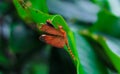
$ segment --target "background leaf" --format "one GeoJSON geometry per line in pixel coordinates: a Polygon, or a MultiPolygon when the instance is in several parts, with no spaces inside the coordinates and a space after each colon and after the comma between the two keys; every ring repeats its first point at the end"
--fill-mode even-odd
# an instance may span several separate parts
{"type": "Polygon", "coordinates": [[[87,73],[92,74],[97,74],[95,73],[100,74],[108,74],[107,68],[103,65],[102,64],[96,55],[94,51],[90,45],[86,40],[86,39],[77,33],[74,33],[74,38],[75,36],[74,40],[75,38],[76,48],[78,50],[75,51],[77,55],[77,56],[79,59],[79,64],[80,64],[78,69],[77,67],[77,74],[82,74],[80,73],[85,74],[89,74],[87,73]],[[83,70],[80,70],[81,69],[83,70]]]}
{"type": "Polygon", "coordinates": [[[103,36],[99,35],[93,33],[93,34],[89,32],[85,32],[87,33],[83,32],[82,34],[89,37],[90,38],[94,40],[100,45],[101,45],[103,49],[102,51],[104,54],[104,51],[106,55],[107,54],[106,58],[107,56],[109,57],[105,59],[110,60],[108,61],[112,63],[110,64],[114,64],[113,65],[117,70],[119,74],[119,65],[118,65],[120,60],[119,53],[120,48],[119,47],[119,42],[117,42],[117,43],[116,45],[116,41],[118,41],[117,39],[107,36],[103,36]],[[117,61],[117,62],[116,63],[116,61],[117,61]]]}
{"type": "Polygon", "coordinates": [[[120,26],[119,25],[120,21],[119,23],[119,17],[114,16],[113,14],[105,10],[101,10],[103,11],[99,12],[98,17],[98,21],[95,23],[96,24],[91,27],[93,31],[98,31],[96,32],[100,31],[98,32],[104,32],[104,33],[118,37],[119,37],[120,31],[119,33],[120,26]]]}

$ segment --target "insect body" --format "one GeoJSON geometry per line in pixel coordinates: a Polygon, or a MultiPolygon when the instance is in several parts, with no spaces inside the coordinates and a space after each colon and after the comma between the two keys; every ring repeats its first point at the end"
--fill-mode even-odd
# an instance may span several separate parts
{"type": "Polygon", "coordinates": [[[44,32],[47,33],[42,35],[41,35],[39,39],[45,42],[46,42],[46,43],[58,48],[62,48],[66,45],[68,49],[68,50],[73,58],[74,58],[74,56],[71,50],[70,49],[68,42],[66,33],[63,29],[62,26],[59,26],[58,29],[55,29],[51,23],[51,21],[49,20],[47,20],[45,25],[44,23],[39,29],[44,32]]]}

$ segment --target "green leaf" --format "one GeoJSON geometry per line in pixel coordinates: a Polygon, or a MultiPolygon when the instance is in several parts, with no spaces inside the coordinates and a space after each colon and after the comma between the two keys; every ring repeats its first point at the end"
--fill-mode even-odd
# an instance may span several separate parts
{"type": "Polygon", "coordinates": [[[120,24],[120,19],[109,12],[105,10],[101,10],[103,11],[99,12],[98,16],[98,20],[97,21],[92,27],[92,29],[93,31],[102,32],[113,36],[120,37],[120,33],[119,28],[120,30],[119,22],[120,24]]]}
{"type": "MultiPolygon", "coordinates": [[[[104,51],[103,52],[105,51],[105,55],[106,53],[110,60],[109,62],[112,62],[111,65],[112,63],[117,70],[119,74],[120,72],[120,50],[119,43],[120,45],[120,40],[118,40],[114,38],[106,36],[96,35],[98,34],[93,34],[89,32],[80,32],[84,35],[87,36],[92,39],[98,43],[103,47],[104,51]]],[[[108,60],[107,58],[106,60],[108,60]]]]}
{"type": "Polygon", "coordinates": [[[77,64],[76,68],[77,66],[77,74],[89,74],[87,73],[92,74],[108,74],[106,67],[103,65],[102,64],[97,57],[94,51],[90,45],[87,41],[88,40],[84,40],[86,39],[77,33],[74,33],[74,38],[68,38],[70,39],[74,39],[75,42],[71,42],[71,45],[72,44],[72,45],[76,45],[74,51],[72,52],[74,52],[76,57],[78,57],[77,61],[76,65],[77,64]],[[73,44],[72,43],[74,43],[76,44],[73,44]]]}
{"type": "MultiPolygon", "coordinates": [[[[18,0],[14,0],[14,3],[16,5],[16,7],[19,13],[21,13],[20,15],[23,14],[23,13],[20,12],[25,12],[27,14],[26,16],[28,15],[30,19],[32,19],[35,23],[39,24],[38,26],[41,26],[41,24],[40,23],[46,23],[46,20],[48,20],[48,19],[52,21],[53,25],[57,28],[59,25],[62,25],[64,30],[65,29],[66,31],[70,31],[66,23],[64,20],[60,15],[49,15],[49,14],[44,13],[43,11],[45,11],[40,9],[40,10],[37,9],[32,7],[32,6],[28,7],[26,5],[25,7],[27,7],[27,8],[22,8],[20,9],[20,7],[22,7],[22,5],[20,5],[20,3],[18,2],[18,0]],[[21,9],[24,11],[21,11],[21,9]],[[41,11],[40,10],[41,10],[41,11]]],[[[47,10],[47,8],[42,6],[42,5],[41,8],[46,8],[45,10],[47,10]]],[[[43,3],[44,3],[44,0],[43,0],[43,3]]],[[[23,2],[23,4],[26,4],[23,2]]],[[[46,4],[43,4],[46,5],[46,4]]],[[[42,2],[42,1],[41,1],[42,2]]],[[[24,20],[25,20],[25,19],[24,20]]]]}
{"type": "Polygon", "coordinates": [[[13,2],[17,10],[19,15],[23,20],[30,19],[29,15],[28,15],[24,9],[23,7],[22,9],[21,3],[20,5],[19,0],[13,0],[13,2]]]}
{"type": "Polygon", "coordinates": [[[107,37],[106,38],[102,37],[102,38],[98,40],[100,44],[104,47],[106,53],[110,58],[110,59],[120,74],[120,54],[119,56],[120,52],[120,46],[119,48],[120,41],[115,41],[114,39],[107,37]]]}
{"type": "Polygon", "coordinates": [[[26,3],[24,2],[24,0],[13,0],[15,6],[17,10],[20,17],[27,22],[32,22],[32,20],[28,13],[24,8],[26,8],[26,7],[24,7],[24,4],[28,4],[29,3],[30,5],[33,5],[31,7],[33,7],[46,13],[48,12],[48,9],[45,3],[46,3],[46,0],[31,0],[31,2],[30,1],[26,1],[26,3]],[[24,8],[23,7],[24,7],[24,8]]]}
{"type": "Polygon", "coordinates": [[[30,0],[32,4],[32,7],[41,11],[45,13],[48,13],[48,8],[46,4],[46,0],[30,0]]]}
{"type": "Polygon", "coordinates": [[[36,9],[32,8],[28,8],[27,12],[28,10],[29,12],[29,13],[35,23],[36,22],[38,25],[39,26],[43,25],[38,23],[46,23],[46,20],[51,20],[53,25],[54,25],[55,29],[56,28],[60,25],[63,26],[63,29],[68,32],[70,31],[70,30],[67,24],[64,20],[60,15],[50,15],[42,12],[36,9]]]}

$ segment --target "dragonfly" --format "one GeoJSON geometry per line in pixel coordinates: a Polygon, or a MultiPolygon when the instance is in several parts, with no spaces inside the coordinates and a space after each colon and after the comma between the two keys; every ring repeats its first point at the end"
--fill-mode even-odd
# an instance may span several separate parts
{"type": "Polygon", "coordinates": [[[39,38],[40,40],[50,45],[58,48],[62,48],[66,45],[68,49],[68,50],[73,58],[74,58],[74,56],[69,46],[67,36],[65,31],[64,31],[62,26],[58,26],[58,29],[54,28],[54,27],[50,20],[48,20],[47,19],[46,24],[42,24],[41,28],[40,26],[39,28],[41,31],[45,33],[46,34],[42,34],[39,38]]]}

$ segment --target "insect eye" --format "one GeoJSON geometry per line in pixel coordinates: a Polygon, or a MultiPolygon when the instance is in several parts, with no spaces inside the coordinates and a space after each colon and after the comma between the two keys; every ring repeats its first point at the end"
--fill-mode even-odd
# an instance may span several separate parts
{"type": "Polygon", "coordinates": [[[59,29],[62,29],[62,26],[59,26],[59,29]]]}

